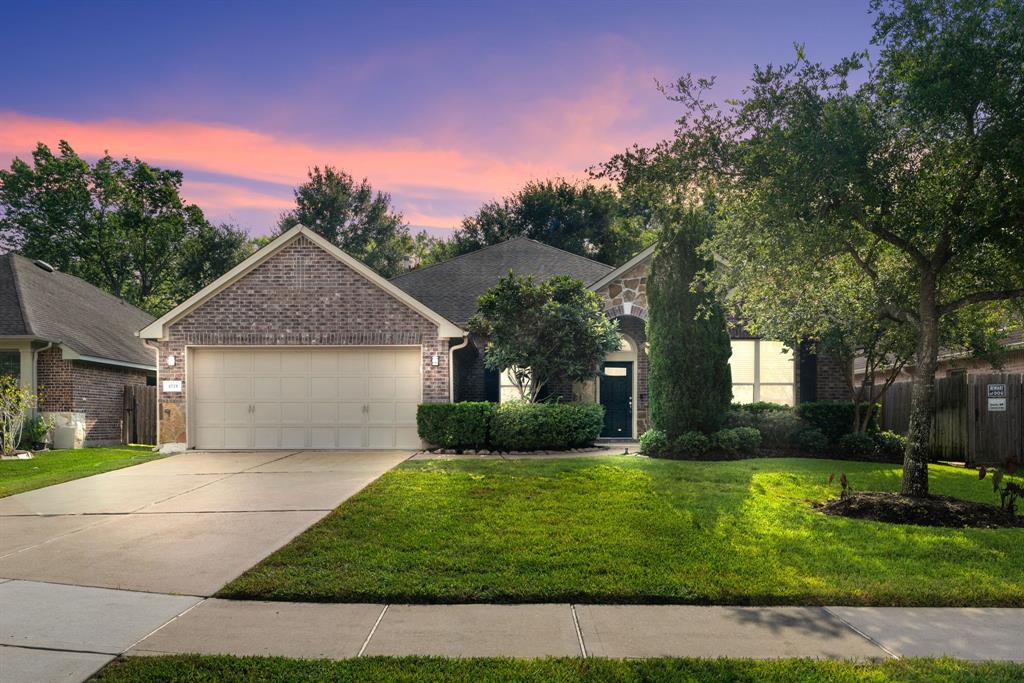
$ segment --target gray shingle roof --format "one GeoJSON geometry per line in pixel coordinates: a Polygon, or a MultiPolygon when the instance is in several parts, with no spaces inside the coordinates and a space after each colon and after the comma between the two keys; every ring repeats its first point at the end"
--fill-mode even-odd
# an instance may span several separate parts
{"type": "Polygon", "coordinates": [[[48,272],[34,265],[31,260],[15,254],[0,255],[0,336],[28,336],[65,345],[81,355],[155,367],[155,354],[134,334],[154,320],[152,316],[74,276],[57,271],[48,272]]]}
{"type": "Polygon", "coordinates": [[[391,282],[445,317],[462,326],[477,310],[477,298],[511,270],[519,275],[533,275],[541,280],[557,275],[569,275],[589,285],[613,270],[611,266],[526,238],[518,238],[482,248],[424,268],[413,270],[393,278],[391,282]]]}

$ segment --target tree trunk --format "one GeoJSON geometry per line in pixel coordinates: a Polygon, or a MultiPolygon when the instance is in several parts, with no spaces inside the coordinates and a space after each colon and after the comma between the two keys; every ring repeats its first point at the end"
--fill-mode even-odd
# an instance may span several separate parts
{"type": "Polygon", "coordinates": [[[930,455],[930,439],[934,413],[935,377],[938,353],[938,313],[936,301],[936,283],[934,274],[927,273],[923,276],[920,291],[918,341],[916,352],[916,366],[912,384],[909,431],[903,469],[901,493],[905,496],[922,497],[928,496],[928,462],[930,455]]]}

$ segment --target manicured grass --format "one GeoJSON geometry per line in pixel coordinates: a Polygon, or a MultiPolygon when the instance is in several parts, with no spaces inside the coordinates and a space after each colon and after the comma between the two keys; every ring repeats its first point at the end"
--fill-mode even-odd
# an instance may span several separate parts
{"type": "Polygon", "coordinates": [[[128,657],[115,661],[92,679],[108,683],[261,681],[265,683],[315,681],[383,681],[400,682],[455,681],[475,683],[518,681],[567,683],[571,682],[706,681],[843,682],[916,682],[957,681],[961,683],[1019,681],[1024,674],[1024,665],[1005,663],[971,663],[950,659],[908,659],[871,663],[801,659],[759,661],[730,659],[649,659],[645,660],[567,659],[516,660],[491,658],[471,659],[420,658],[362,658],[336,661],[324,660],[295,660],[265,657],[189,656],[128,657]]]}
{"type": "Polygon", "coordinates": [[[152,452],[151,446],[118,446],[37,452],[30,460],[0,460],[0,497],[6,496],[67,481],[138,464],[163,457],[152,452]]]}
{"type": "MultiPolygon", "coordinates": [[[[1024,529],[978,530],[901,526],[822,515],[811,505],[838,495],[837,485],[827,485],[830,472],[846,472],[855,490],[899,490],[899,466],[809,459],[758,459],[730,462],[679,462],[630,457],[495,461],[411,461],[389,472],[301,536],[222,589],[222,597],[308,601],[433,602],[540,602],[649,603],[1024,606],[1024,529]]],[[[971,471],[933,465],[930,479],[934,493],[992,502],[991,486],[971,471]]]]}

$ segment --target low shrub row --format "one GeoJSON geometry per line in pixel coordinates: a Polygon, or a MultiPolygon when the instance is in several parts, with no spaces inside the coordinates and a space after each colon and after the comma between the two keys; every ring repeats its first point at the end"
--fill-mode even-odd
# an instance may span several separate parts
{"type": "Polygon", "coordinates": [[[420,404],[417,413],[418,435],[431,446],[458,450],[481,449],[503,451],[559,450],[592,445],[601,432],[605,410],[598,404],[512,402],[499,404],[483,402],[463,402],[448,404],[420,404]]]}
{"type": "Polygon", "coordinates": [[[838,457],[883,462],[902,462],[906,439],[897,433],[880,431],[878,420],[879,405],[862,404],[862,411],[872,411],[866,432],[853,432],[854,410],[852,403],[835,401],[806,402],[795,408],[765,402],[732,406],[724,422],[726,428],[709,435],[696,432],[688,432],[674,438],[656,429],[649,430],[640,439],[641,451],[655,457],[680,458],[701,458],[710,455],[720,457],[737,457],[747,455],[799,455],[830,458],[838,457]]]}

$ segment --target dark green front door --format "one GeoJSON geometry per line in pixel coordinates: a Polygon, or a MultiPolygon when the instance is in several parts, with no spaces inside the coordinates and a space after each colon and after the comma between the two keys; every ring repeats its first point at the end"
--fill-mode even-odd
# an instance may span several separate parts
{"type": "Polygon", "coordinates": [[[605,407],[604,427],[601,436],[606,437],[632,438],[632,414],[633,362],[608,362],[603,365],[599,381],[600,402],[605,407]]]}

